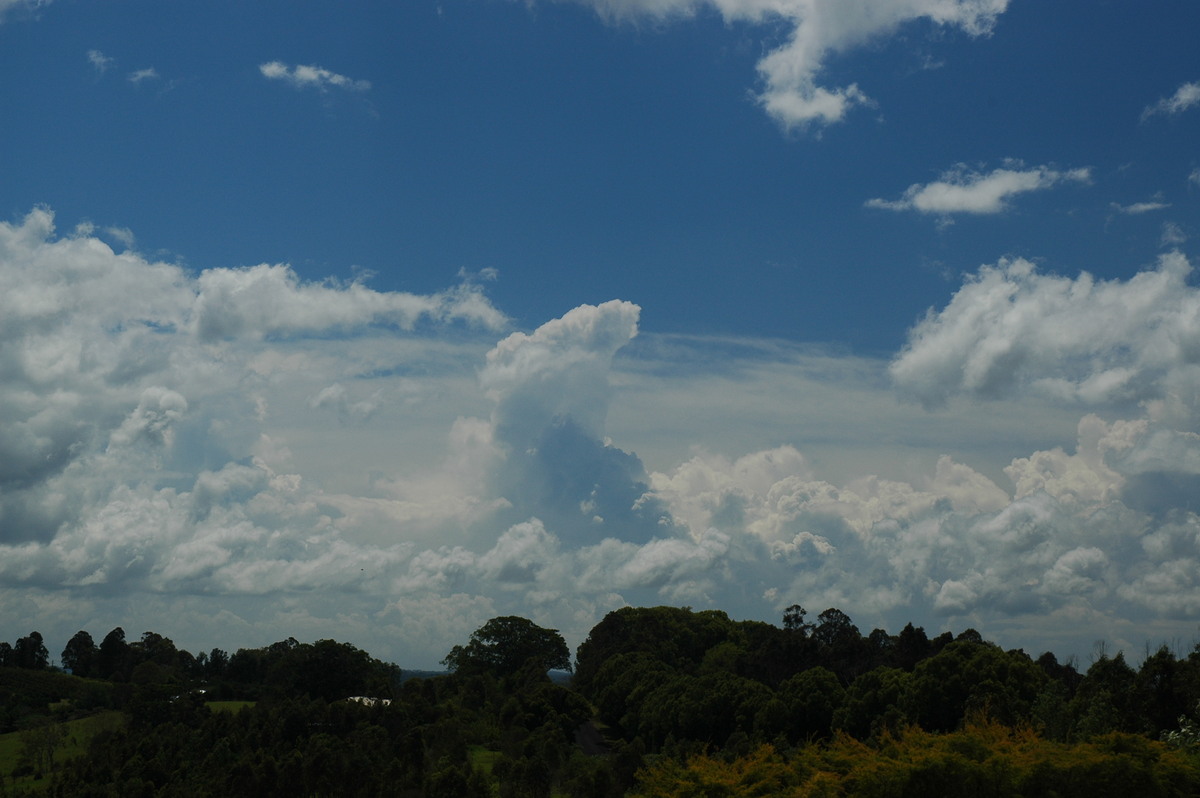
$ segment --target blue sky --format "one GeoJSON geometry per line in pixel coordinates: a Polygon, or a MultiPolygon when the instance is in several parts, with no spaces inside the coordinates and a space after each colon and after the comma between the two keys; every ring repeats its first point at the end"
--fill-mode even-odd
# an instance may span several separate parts
{"type": "Polygon", "coordinates": [[[736,616],[775,620],[789,603],[845,609],[863,627],[974,628],[1007,644],[1085,656],[1097,638],[1136,651],[1148,640],[1190,646],[1200,631],[1200,521],[1187,498],[1200,481],[1197,406],[1200,298],[1191,275],[1200,200],[1200,82],[1195,4],[984,0],[659,0],[181,3],[0,0],[0,311],[0,455],[0,622],[14,640],[32,622],[45,636],[154,629],[193,649],[332,635],[416,668],[431,665],[489,616],[512,612],[564,630],[573,646],[606,611],[630,602],[720,606],[736,616]]]}

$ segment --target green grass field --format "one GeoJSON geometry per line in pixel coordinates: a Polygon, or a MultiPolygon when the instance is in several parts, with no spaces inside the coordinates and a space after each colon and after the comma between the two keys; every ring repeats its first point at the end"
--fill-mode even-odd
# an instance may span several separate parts
{"type": "MultiPolygon", "coordinates": [[[[92,737],[102,730],[116,728],[124,722],[121,712],[109,711],[56,725],[62,727],[62,735],[53,755],[53,762],[59,763],[83,753],[92,737]]],[[[26,774],[12,780],[12,773],[21,766],[25,747],[23,735],[28,733],[19,731],[0,735],[0,776],[8,784],[28,790],[44,789],[48,784],[50,773],[43,773],[40,779],[36,774],[26,774]]]]}
{"type": "Polygon", "coordinates": [[[247,707],[254,706],[256,702],[252,701],[224,700],[222,701],[212,701],[206,702],[206,706],[211,710],[215,712],[236,712],[247,707]]]}

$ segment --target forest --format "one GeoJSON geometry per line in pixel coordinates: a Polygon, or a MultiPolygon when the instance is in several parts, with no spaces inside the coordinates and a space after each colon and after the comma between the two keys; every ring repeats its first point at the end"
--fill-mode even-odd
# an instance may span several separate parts
{"type": "Polygon", "coordinates": [[[878,628],[864,635],[846,614],[831,607],[814,618],[796,604],[784,612],[781,625],[731,619],[722,611],[671,607],[623,608],[607,614],[572,655],[560,633],[516,616],[494,617],[445,655],[445,673],[414,676],[347,643],[328,640],[303,643],[291,638],[260,648],[189,653],[154,631],[132,641],[117,627],[98,643],[84,630],[71,637],[54,667],[46,643],[37,631],[0,646],[0,796],[761,796],[1200,796],[1200,645],[1183,654],[1165,646],[1145,651],[1136,665],[1100,645],[1088,666],[996,646],[973,630],[930,636],[910,623],[894,635],[878,628]]]}

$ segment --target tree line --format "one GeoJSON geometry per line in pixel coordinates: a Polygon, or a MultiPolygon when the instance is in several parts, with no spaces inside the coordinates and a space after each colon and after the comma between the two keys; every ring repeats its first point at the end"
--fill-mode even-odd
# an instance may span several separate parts
{"type": "Polygon", "coordinates": [[[829,608],[810,623],[803,607],[793,606],[785,613],[782,628],[757,621],[732,621],[723,611],[665,607],[620,609],[603,618],[578,649],[574,685],[597,708],[601,718],[628,740],[640,739],[652,751],[671,741],[723,747],[733,738],[796,744],[809,739],[828,739],[837,731],[863,740],[910,725],[935,733],[952,731],[979,714],[1012,727],[1025,726],[1054,741],[1075,742],[1113,731],[1155,737],[1178,726],[1179,716],[1190,713],[1200,699],[1200,646],[1182,658],[1164,645],[1148,655],[1136,670],[1121,653],[1101,653],[1084,672],[1046,652],[1034,658],[1020,649],[1004,650],[972,630],[929,637],[922,628],[908,624],[895,636],[877,628],[864,636],[843,611],[829,608]]]}
{"type": "MultiPolygon", "coordinates": [[[[155,632],[130,642],[119,627],[97,644],[85,631],[73,636],[62,653],[62,673],[49,666],[43,640],[35,632],[0,650],[1,725],[29,730],[107,708],[122,719],[92,737],[85,751],[65,761],[46,748],[62,735],[31,733],[24,768],[43,775],[39,794],[69,796],[284,795],[515,796],[832,795],[1163,796],[1200,794],[1200,732],[1194,716],[1200,695],[1200,646],[1181,656],[1165,646],[1147,654],[1137,667],[1102,650],[1085,671],[1046,652],[1033,658],[1020,649],[1004,650],[972,630],[931,636],[910,623],[895,635],[879,629],[863,634],[846,614],[832,607],[814,618],[796,604],[785,611],[780,625],[732,619],[722,611],[673,607],[623,608],[607,614],[572,655],[560,634],[517,616],[494,617],[447,653],[445,675],[403,681],[400,669],[344,642],[283,640],[260,648],[192,655],[155,632]],[[569,686],[547,677],[551,670],[574,670],[569,686]],[[237,712],[216,699],[241,699],[237,712]]],[[[11,778],[0,781],[0,796],[34,788],[11,778]]]]}

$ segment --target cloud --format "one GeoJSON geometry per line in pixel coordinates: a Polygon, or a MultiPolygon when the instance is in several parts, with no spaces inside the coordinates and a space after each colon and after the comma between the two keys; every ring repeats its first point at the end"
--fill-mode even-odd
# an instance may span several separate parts
{"type": "Polygon", "coordinates": [[[484,299],[479,287],[465,284],[440,294],[425,296],[402,293],[379,293],[357,282],[346,285],[302,283],[289,266],[260,264],[252,267],[233,269],[220,268],[207,270],[196,281],[198,291],[192,317],[194,330],[200,339],[207,341],[246,336],[255,338],[309,334],[325,330],[345,329],[370,324],[388,324],[403,330],[410,330],[424,318],[440,322],[461,320],[495,329],[503,327],[507,319],[484,299]]]}
{"type": "MultiPolygon", "coordinates": [[[[150,262],[133,253],[118,254],[82,226],[71,238],[55,238],[53,213],[37,208],[17,224],[0,222],[0,407],[0,540],[37,540],[84,512],[88,501],[102,501],[104,478],[116,480],[139,474],[153,483],[181,480],[206,468],[191,447],[208,448],[207,457],[248,457],[256,435],[237,441],[248,429],[236,425],[257,385],[264,408],[271,384],[284,384],[291,368],[357,367],[369,372],[379,366],[361,365],[365,352],[319,360],[319,353],[272,356],[270,348],[255,344],[267,338],[298,340],[320,334],[335,348],[339,331],[356,330],[372,329],[391,338],[413,332],[419,319],[431,324],[503,325],[504,318],[475,287],[464,286],[429,296],[375,292],[358,283],[343,286],[305,284],[286,266],[210,270],[194,276],[171,264],[150,262]],[[153,471],[167,466],[185,469],[179,476],[153,471]]],[[[354,370],[325,374],[335,376],[353,380],[354,370]]]]}
{"type": "Polygon", "coordinates": [[[1181,253],[1171,252],[1161,256],[1156,269],[1140,272],[1128,281],[1101,281],[1084,272],[1074,279],[1040,273],[1030,261],[1016,259],[981,268],[940,311],[932,311],[910,331],[908,343],[890,367],[891,376],[902,393],[935,407],[956,394],[993,398],[1030,390],[1063,400],[1095,405],[1166,401],[1180,390],[1190,390],[1198,375],[1200,349],[1200,292],[1187,281],[1192,267],[1181,253]]]}
{"type": "Polygon", "coordinates": [[[99,73],[103,74],[115,64],[115,59],[104,55],[100,50],[93,49],[88,51],[87,55],[89,62],[99,73]]]}
{"type": "Polygon", "coordinates": [[[961,164],[942,174],[940,180],[927,184],[912,184],[899,200],[870,199],[865,203],[867,207],[898,211],[914,210],[920,213],[946,215],[959,213],[982,214],[995,214],[1005,211],[1010,198],[1023,193],[1047,189],[1064,182],[1090,182],[1090,170],[1084,168],[1062,171],[1045,166],[1026,169],[1017,164],[1004,168],[998,168],[986,174],[970,170],[961,164]]]}
{"type": "Polygon", "coordinates": [[[50,4],[53,0],[0,0],[0,23],[4,22],[6,17],[10,14],[34,14],[38,10],[50,4]]]}
{"type": "Polygon", "coordinates": [[[157,80],[161,78],[154,67],[150,67],[131,72],[128,76],[128,80],[136,85],[146,81],[157,80]]]}
{"type": "Polygon", "coordinates": [[[1145,108],[1142,114],[1143,121],[1153,116],[1161,114],[1166,115],[1174,115],[1182,112],[1200,103],[1200,82],[1183,83],[1172,96],[1163,98],[1156,103],[1145,108]]]}
{"type": "Polygon", "coordinates": [[[789,28],[785,43],[768,52],[756,65],[763,85],[756,98],[765,111],[787,129],[840,122],[854,107],[872,102],[856,82],[846,86],[824,86],[822,78],[828,58],[893,33],[905,23],[923,19],[942,27],[959,29],[971,36],[988,36],[1009,0],[898,0],[882,3],[865,0],[659,0],[575,0],[591,6],[604,17],[612,19],[633,19],[644,17],[661,20],[691,16],[704,8],[714,8],[728,23],[741,22],[764,26],[781,20],[789,28]]]}
{"type": "Polygon", "coordinates": [[[281,80],[298,89],[315,88],[323,92],[332,87],[354,92],[365,92],[371,88],[370,82],[365,80],[354,80],[315,65],[297,65],[293,67],[278,61],[270,61],[260,65],[259,69],[262,75],[271,80],[281,80]]]}
{"type": "Polygon", "coordinates": [[[1141,215],[1147,213],[1165,209],[1171,207],[1171,203],[1166,203],[1159,201],[1146,201],[1123,206],[1117,203],[1111,203],[1113,210],[1126,215],[1141,215]]]}
{"type": "Polygon", "coordinates": [[[493,347],[480,374],[480,385],[496,406],[491,416],[494,441],[506,465],[496,473],[496,490],[510,502],[517,517],[536,513],[559,533],[575,541],[597,539],[606,535],[645,540],[660,530],[665,518],[655,503],[637,503],[645,488],[645,473],[640,459],[605,442],[604,430],[611,393],[607,378],[615,353],[635,337],[640,308],[632,303],[614,300],[597,306],[583,305],[527,334],[515,332],[493,347]]]}
{"type": "Polygon", "coordinates": [[[1160,245],[1165,248],[1173,248],[1178,247],[1187,241],[1187,235],[1178,224],[1171,222],[1164,222],[1162,228],[1162,232],[1160,240],[1160,245]]]}
{"type": "Polygon", "coordinates": [[[776,620],[787,604],[842,608],[862,627],[974,628],[1007,644],[1084,652],[1099,633],[1121,647],[1190,633],[1200,600],[1200,518],[1190,504],[1200,482],[1200,431],[1193,418],[1196,294],[1186,283],[1190,267],[1178,252],[1128,282],[1047,276],[1020,260],[981,269],[944,308],[921,323],[891,367],[897,385],[918,398],[1014,395],[1006,404],[928,412],[892,401],[884,363],[770,342],[638,334],[640,307],[623,300],[580,306],[529,331],[510,332],[476,287],[420,297],[372,291],[362,284],[308,283],[280,265],[201,272],[114,251],[85,224],[58,238],[50,210],[36,209],[19,222],[0,224],[0,623],[32,625],[63,642],[83,624],[97,635],[114,626],[162,630],[184,647],[263,645],[283,635],[348,639],[407,667],[430,667],[489,616],[517,613],[564,632],[573,645],[608,611],[625,604],[671,603],[719,607],[738,617],[776,620]],[[654,441],[658,433],[691,446],[681,458],[654,441]],[[1078,408],[1056,416],[1037,395],[1078,408]],[[746,446],[750,429],[771,443],[746,446]],[[835,458],[853,448],[853,468],[835,458]]]}

